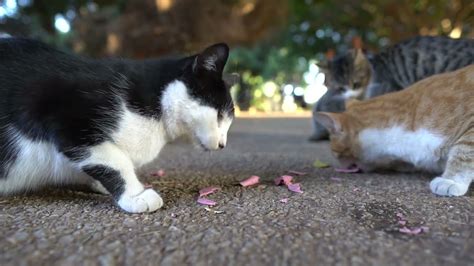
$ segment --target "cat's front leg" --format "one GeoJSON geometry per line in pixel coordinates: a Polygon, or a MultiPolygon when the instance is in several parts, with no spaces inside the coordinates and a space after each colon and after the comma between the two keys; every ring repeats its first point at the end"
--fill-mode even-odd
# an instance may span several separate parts
{"type": "Polygon", "coordinates": [[[466,133],[456,144],[450,151],[445,171],[441,177],[437,177],[431,181],[430,186],[433,193],[442,196],[462,196],[467,192],[474,177],[474,148],[472,144],[474,140],[474,131],[466,133]]]}
{"type": "Polygon", "coordinates": [[[132,161],[120,149],[110,142],[105,142],[90,149],[90,156],[78,164],[84,172],[94,179],[100,182],[103,187],[113,196],[119,206],[124,210],[131,213],[153,212],[163,206],[163,200],[155,190],[151,189],[145,189],[143,185],[139,181],[134,170],[132,161]]]}
{"type": "Polygon", "coordinates": [[[92,191],[97,193],[106,195],[110,195],[110,192],[103,186],[101,182],[95,179],[92,179],[90,183],[88,184],[90,188],[92,191]]]}
{"type": "Polygon", "coordinates": [[[457,175],[453,177],[437,177],[432,180],[430,184],[430,187],[433,193],[442,196],[460,196],[465,195],[469,187],[469,182],[465,182],[461,176],[461,181],[457,175]]]}

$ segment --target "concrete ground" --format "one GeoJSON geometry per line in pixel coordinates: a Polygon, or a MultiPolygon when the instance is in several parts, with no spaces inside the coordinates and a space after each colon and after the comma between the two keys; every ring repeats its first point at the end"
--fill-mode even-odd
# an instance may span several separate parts
{"type": "Polygon", "coordinates": [[[31,195],[0,199],[0,222],[1,226],[0,253],[0,265],[423,265],[474,265],[474,225],[473,216],[474,194],[472,188],[467,196],[456,198],[440,198],[430,193],[428,186],[431,177],[423,174],[339,174],[330,169],[316,169],[311,165],[316,158],[334,164],[326,142],[316,144],[305,141],[312,129],[308,118],[278,118],[256,119],[246,118],[237,120],[231,130],[228,147],[222,152],[207,153],[190,149],[187,145],[180,143],[166,147],[157,163],[150,166],[149,170],[164,168],[167,176],[160,178],[143,176],[143,180],[151,183],[160,190],[166,206],[155,213],[131,215],[121,212],[107,196],[64,189],[50,190],[31,195]],[[310,173],[296,179],[302,184],[303,194],[290,193],[286,188],[274,186],[271,180],[291,169],[310,173]],[[222,191],[208,197],[219,203],[214,209],[224,212],[218,215],[195,203],[198,189],[211,185],[221,186],[222,191]],[[404,213],[409,226],[429,226],[429,232],[413,236],[399,233],[396,214],[404,213]],[[260,186],[244,188],[235,184],[251,175],[259,175],[264,180],[260,186]],[[288,203],[280,203],[281,198],[289,198],[288,203]],[[342,180],[329,178],[339,176],[342,180]]]}

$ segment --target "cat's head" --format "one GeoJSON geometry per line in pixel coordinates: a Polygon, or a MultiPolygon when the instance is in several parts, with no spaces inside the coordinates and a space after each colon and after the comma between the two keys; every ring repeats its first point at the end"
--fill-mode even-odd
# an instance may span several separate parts
{"type": "Polygon", "coordinates": [[[223,70],[229,55],[229,49],[227,45],[222,43],[213,45],[196,55],[187,58],[186,70],[177,85],[163,98],[166,98],[165,102],[171,103],[174,114],[173,121],[167,123],[170,131],[175,131],[173,135],[187,135],[196,145],[208,150],[215,150],[224,148],[227,143],[227,134],[234,117],[234,107],[230,92],[230,87],[237,81],[235,76],[223,74],[223,70]]]}
{"type": "Polygon", "coordinates": [[[364,169],[366,166],[358,139],[359,133],[361,129],[361,125],[356,118],[346,113],[316,112],[313,118],[322,125],[329,131],[330,137],[330,147],[333,154],[339,161],[342,168],[349,168],[356,167],[364,169]]]}
{"type": "Polygon", "coordinates": [[[362,96],[369,83],[371,76],[371,68],[370,63],[367,57],[361,49],[354,49],[342,55],[337,56],[333,59],[319,65],[319,66],[325,74],[325,80],[326,86],[330,89],[336,90],[347,99],[354,98],[358,98],[362,96]]]}

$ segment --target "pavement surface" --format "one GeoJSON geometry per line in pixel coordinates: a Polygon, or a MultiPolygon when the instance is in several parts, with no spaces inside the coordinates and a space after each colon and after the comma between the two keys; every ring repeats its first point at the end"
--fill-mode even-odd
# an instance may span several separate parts
{"type": "Polygon", "coordinates": [[[467,196],[456,198],[441,198],[430,193],[428,186],[431,177],[424,174],[340,174],[330,169],[316,169],[311,165],[315,159],[334,164],[327,142],[310,143],[306,140],[311,131],[310,118],[274,118],[260,119],[242,118],[236,120],[231,130],[226,150],[210,153],[194,150],[183,142],[167,146],[157,161],[141,172],[143,181],[151,183],[159,190],[165,201],[164,208],[154,213],[132,215],[121,212],[107,196],[69,189],[51,189],[33,194],[0,199],[0,265],[474,265],[474,195],[472,187],[467,196]],[[291,169],[309,173],[295,178],[302,184],[303,194],[292,193],[284,187],[276,187],[271,180],[291,169]],[[219,203],[212,209],[223,211],[220,215],[207,210],[196,202],[198,189],[212,185],[220,186],[222,190],[208,197],[219,203]],[[400,234],[396,214],[402,212],[410,226],[428,226],[430,231],[417,235],[400,234]],[[235,184],[251,175],[260,175],[263,180],[261,185],[243,188],[235,184]],[[166,171],[166,176],[159,178],[147,176],[149,171],[161,168],[166,171]],[[288,198],[287,204],[279,201],[283,198],[288,198]]]}

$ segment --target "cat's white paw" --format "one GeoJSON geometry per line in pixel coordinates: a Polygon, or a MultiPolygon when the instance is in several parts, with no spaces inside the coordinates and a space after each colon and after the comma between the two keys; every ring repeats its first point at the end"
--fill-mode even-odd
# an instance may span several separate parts
{"type": "Polygon", "coordinates": [[[124,195],[119,199],[118,204],[122,209],[128,212],[132,213],[136,213],[151,212],[155,211],[163,206],[163,201],[159,194],[155,190],[151,189],[146,189],[141,193],[137,195],[133,196],[128,196],[124,195]]]}
{"type": "Polygon", "coordinates": [[[464,195],[467,191],[469,187],[470,186],[463,183],[457,182],[455,180],[439,177],[437,177],[431,181],[430,186],[432,192],[438,195],[443,196],[460,196],[464,195]]]}

